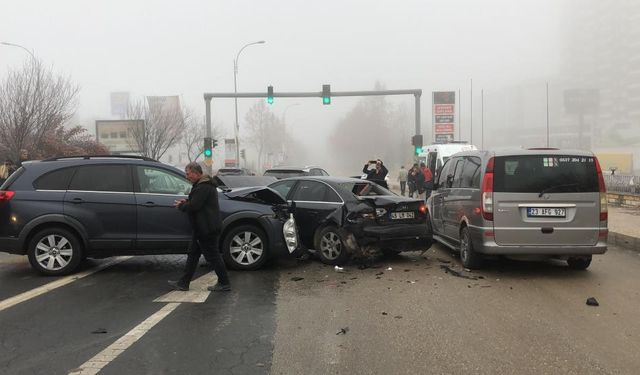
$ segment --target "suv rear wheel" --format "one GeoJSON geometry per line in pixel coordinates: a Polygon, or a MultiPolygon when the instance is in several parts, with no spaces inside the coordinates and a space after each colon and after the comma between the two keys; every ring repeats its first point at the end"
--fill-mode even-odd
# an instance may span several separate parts
{"type": "Polygon", "coordinates": [[[567,263],[569,267],[569,268],[579,270],[584,270],[588,268],[592,260],[592,256],[588,255],[590,256],[580,257],[571,257],[567,259],[567,263]]]}
{"type": "Polygon", "coordinates": [[[72,273],[78,266],[83,258],[83,252],[81,243],[75,234],[65,228],[57,227],[52,227],[41,230],[34,235],[28,245],[28,257],[32,267],[42,274],[52,276],[66,275],[72,273]]]}
{"type": "Polygon", "coordinates": [[[479,254],[475,252],[469,231],[468,227],[465,226],[461,229],[460,234],[460,256],[463,266],[470,269],[476,269],[481,267],[483,262],[483,258],[479,254]]]}

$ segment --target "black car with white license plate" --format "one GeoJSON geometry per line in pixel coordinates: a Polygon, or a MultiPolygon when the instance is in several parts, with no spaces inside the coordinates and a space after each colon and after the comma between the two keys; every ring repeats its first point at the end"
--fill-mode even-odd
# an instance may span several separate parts
{"type": "Polygon", "coordinates": [[[307,177],[284,178],[269,185],[289,201],[295,202],[295,215],[299,230],[302,244],[315,251],[324,263],[334,265],[343,264],[353,252],[368,246],[387,252],[395,253],[404,251],[427,250],[432,245],[432,235],[428,221],[426,204],[420,200],[400,196],[372,182],[360,179],[333,177],[307,177]]]}

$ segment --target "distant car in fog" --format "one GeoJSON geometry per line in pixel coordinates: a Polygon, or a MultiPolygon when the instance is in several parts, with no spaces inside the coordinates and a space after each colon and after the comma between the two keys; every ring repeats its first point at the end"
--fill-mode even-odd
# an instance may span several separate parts
{"type": "Polygon", "coordinates": [[[328,172],[321,168],[316,166],[295,167],[293,166],[281,166],[269,169],[264,172],[264,176],[271,176],[280,179],[292,177],[313,176],[329,176],[328,172]]]}
{"type": "Polygon", "coordinates": [[[245,168],[220,168],[217,173],[217,175],[238,175],[251,176],[256,174],[245,168]]]}

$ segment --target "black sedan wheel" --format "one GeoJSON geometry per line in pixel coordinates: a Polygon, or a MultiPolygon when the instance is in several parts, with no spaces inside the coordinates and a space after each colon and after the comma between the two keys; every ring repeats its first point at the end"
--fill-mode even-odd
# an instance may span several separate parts
{"type": "Polygon", "coordinates": [[[349,255],[347,252],[342,239],[336,227],[328,226],[323,228],[316,234],[315,247],[317,253],[323,263],[331,265],[343,265],[348,259],[349,255]]]}
{"type": "Polygon", "coordinates": [[[50,276],[57,276],[70,274],[77,268],[83,257],[81,243],[74,234],[63,228],[49,228],[40,231],[34,235],[29,243],[28,252],[28,256],[31,266],[42,274],[50,276]]]}
{"type": "Polygon", "coordinates": [[[222,253],[225,262],[229,268],[240,270],[255,270],[260,268],[267,261],[268,253],[268,240],[266,234],[259,227],[252,225],[243,225],[232,229],[224,238],[222,253]]]}

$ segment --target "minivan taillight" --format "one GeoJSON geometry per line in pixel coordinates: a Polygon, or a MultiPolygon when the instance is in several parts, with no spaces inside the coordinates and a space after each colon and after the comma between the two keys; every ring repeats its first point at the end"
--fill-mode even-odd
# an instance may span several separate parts
{"type": "Polygon", "coordinates": [[[600,198],[600,221],[604,221],[608,220],[607,197],[606,190],[606,186],[604,180],[602,171],[597,157],[594,157],[596,166],[596,170],[598,179],[599,192],[600,198]]]}
{"type": "Polygon", "coordinates": [[[481,198],[481,207],[482,215],[485,220],[493,221],[493,196],[494,158],[492,157],[488,161],[482,183],[481,198]]]}
{"type": "Polygon", "coordinates": [[[15,192],[13,191],[0,191],[0,202],[5,201],[9,201],[15,194],[15,192]]]}

